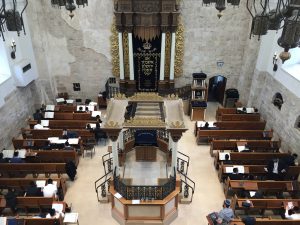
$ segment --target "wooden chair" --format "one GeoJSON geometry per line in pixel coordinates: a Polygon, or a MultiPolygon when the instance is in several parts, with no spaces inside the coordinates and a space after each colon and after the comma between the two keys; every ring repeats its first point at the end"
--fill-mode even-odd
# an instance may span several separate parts
{"type": "Polygon", "coordinates": [[[93,157],[93,154],[95,154],[95,148],[96,142],[95,138],[89,138],[91,139],[87,139],[83,145],[83,158],[85,154],[85,152],[90,152],[91,158],[93,157]]]}

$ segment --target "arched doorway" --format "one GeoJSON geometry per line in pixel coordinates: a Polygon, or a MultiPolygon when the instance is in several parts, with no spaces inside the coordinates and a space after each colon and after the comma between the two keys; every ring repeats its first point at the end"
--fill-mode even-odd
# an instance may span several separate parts
{"type": "Polygon", "coordinates": [[[220,75],[218,75],[209,79],[208,97],[208,101],[214,102],[218,102],[221,104],[223,104],[225,90],[226,86],[227,78],[224,77],[220,75]]]}

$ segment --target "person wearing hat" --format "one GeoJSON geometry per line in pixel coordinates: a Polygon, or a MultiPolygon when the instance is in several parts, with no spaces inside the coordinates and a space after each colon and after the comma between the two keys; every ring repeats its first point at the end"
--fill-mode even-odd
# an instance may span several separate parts
{"type": "Polygon", "coordinates": [[[228,225],[233,218],[234,218],[234,214],[232,209],[230,207],[231,201],[229,199],[225,199],[223,204],[223,208],[218,214],[217,223],[223,225],[228,225]]]}

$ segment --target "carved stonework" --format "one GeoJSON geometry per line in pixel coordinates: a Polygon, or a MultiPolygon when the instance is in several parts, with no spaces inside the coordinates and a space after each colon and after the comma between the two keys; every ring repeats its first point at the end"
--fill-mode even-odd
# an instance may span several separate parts
{"type": "Polygon", "coordinates": [[[166,33],[165,50],[165,73],[164,73],[166,78],[169,78],[170,70],[170,66],[171,50],[171,33],[169,31],[167,32],[166,33]]]}
{"type": "Polygon", "coordinates": [[[119,48],[118,37],[118,33],[116,27],[115,18],[112,25],[111,32],[112,34],[110,38],[111,46],[112,64],[112,72],[115,77],[119,77],[120,72],[119,61],[119,48]]]}
{"type": "Polygon", "coordinates": [[[134,101],[163,101],[163,97],[159,96],[158,93],[150,92],[138,92],[140,93],[135,93],[134,96],[130,97],[129,100],[134,101]]]}
{"type": "Polygon", "coordinates": [[[164,122],[160,119],[155,118],[141,117],[137,117],[133,118],[129,119],[131,120],[126,120],[123,125],[125,127],[154,127],[161,128],[166,126],[166,123],[164,122]]]}
{"type": "Polygon", "coordinates": [[[176,122],[171,122],[169,126],[172,128],[184,128],[185,126],[184,127],[184,122],[180,121],[174,121],[176,122]]]}
{"type": "Polygon", "coordinates": [[[123,31],[123,48],[124,70],[124,74],[125,78],[129,79],[129,72],[130,74],[129,69],[129,51],[128,34],[126,30],[124,33],[123,31]]]}
{"type": "Polygon", "coordinates": [[[125,94],[117,93],[118,94],[114,95],[114,99],[121,100],[127,99],[126,98],[125,94]]]}
{"type": "Polygon", "coordinates": [[[180,98],[178,96],[174,94],[170,94],[169,96],[168,94],[167,100],[177,100],[180,98]]]}
{"type": "Polygon", "coordinates": [[[104,124],[104,128],[115,128],[119,127],[119,126],[118,122],[110,121],[109,121],[104,124]]]}
{"type": "Polygon", "coordinates": [[[176,31],[178,24],[178,15],[180,14],[178,5],[178,1],[174,0],[117,0],[114,5],[117,26],[118,30],[130,28],[135,27],[135,29],[139,29],[138,34],[142,36],[138,36],[143,38],[143,30],[151,34],[150,37],[156,35],[158,30],[162,27],[170,31],[176,31]]]}
{"type": "Polygon", "coordinates": [[[184,26],[182,22],[181,23],[181,19],[176,32],[176,43],[175,54],[174,73],[175,77],[179,77],[182,76],[183,72],[183,66],[184,48],[184,26]]]}
{"type": "Polygon", "coordinates": [[[172,139],[174,142],[178,142],[182,136],[183,133],[189,129],[183,128],[169,128],[168,130],[172,139]]]}

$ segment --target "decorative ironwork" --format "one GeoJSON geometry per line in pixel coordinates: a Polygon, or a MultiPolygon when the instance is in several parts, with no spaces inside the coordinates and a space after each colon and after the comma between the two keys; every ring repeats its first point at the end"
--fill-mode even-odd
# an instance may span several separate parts
{"type": "Polygon", "coordinates": [[[84,7],[88,5],[88,0],[76,0],[76,4],[75,6],[74,0],[51,0],[51,5],[60,9],[62,7],[60,6],[65,6],[65,9],[69,11],[69,15],[71,19],[72,19],[74,15],[73,11],[76,10],[76,5],[77,5],[79,9],[79,6],[83,6],[84,7]]]}
{"type": "Polygon", "coordinates": [[[107,196],[106,189],[106,183],[103,183],[101,186],[101,197],[103,197],[103,198],[107,196]]]}
{"type": "Polygon", "coordinates": [[[187,198],[189,197],[189,187],[186,183],[184,186],[184,197],[187,198]]]}
{"type": "Polygon", "coordinates": [[[110,38],[111,46],[112,64],[112,72],[115,77],[119,77],[120,73],[120,69],[119,52],[119,45],[118,32],[116,27],[115,18],[114,18],[111,29],[111,32],[112,34],[110,38]]]}
{"type": "Polygon", "coordinates": [[[118,175],[117,177],[115,172],[113,181],[115,190],[123,196],[123,197],[128,200],[137,199],[147,200],[145,199],[154,200],[162,200],[167,197],[170,193],[174,191],[176,186],[176,177],[170,176],[169,180],[166,184],[159,186],[147,186],[143,185],[139,186],[135,185],[125,185],[122,181],[118,175]]]}

